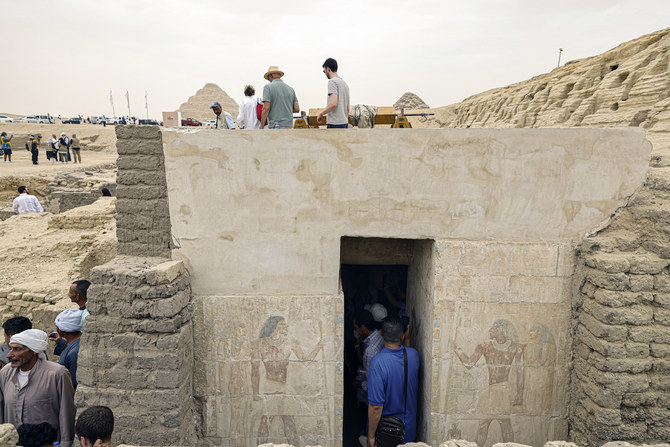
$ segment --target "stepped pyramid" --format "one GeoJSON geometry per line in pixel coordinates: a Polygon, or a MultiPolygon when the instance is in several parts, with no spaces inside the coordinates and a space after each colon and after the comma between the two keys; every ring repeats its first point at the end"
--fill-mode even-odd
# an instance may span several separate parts
{"type": "Polygon", "coordinates": [[[189,118],[193,118],[200,121],[215,119],[213,112],[210,108],[213,102],[219,101],[224,111],[230,113],[233,117],[237,117],[239,109],[237,103],[223,90],[218,85],[211,83],[207,83],[204,87],[200,89],[184,103],[179,107],[178,111],[181,112],[182,119],[189,118]]]}
{"type": "Polygon", "coordinates": [[[394,109],[400,109],[402,108],[410,110],[417,109],[428,109],[429,107],[422,99],[415,94],[410,92],[405,92],[401,97],[394,105],[394,109]]]}

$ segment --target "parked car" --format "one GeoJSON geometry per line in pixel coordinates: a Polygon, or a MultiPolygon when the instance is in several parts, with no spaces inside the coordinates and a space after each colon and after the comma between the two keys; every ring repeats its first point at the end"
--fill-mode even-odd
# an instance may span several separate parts
{"type": "Polygon", "coordinates": [[[212,127],[216,125],[216,120],[207,120],[202,123],[203,126],[210,126],[212,127]]]}
{"type": "Polygon", "coordinates": [[[66,119],[62,121],[64,125],[65,124],[81,124],[81,119],[78,117],[74,117],[72,118],[66,119]]]}
{"type": "Polygon", "coordinates": [[[13,119],[9,117],[4,115],[0,115],[0,122],[5,123],[10,123],[15,121],[13,119]]]}
{"type": "Polygon", "coordinates": [[[14,120],[14,122],[25,123],[38,123],[38,120],[36,116],[23,116],[25,117],[18,118],[14,120]]]}
{"type": "Polygon", "coordinates": [[[138,124],[143,125],[160,125],[158,122],[152,119],[139,119],[138,124]]]}
{"type": "Polygon", "coordinates": [[[43,124],[53,124],[54,122],[53,117],[52,117],[48,115],[35,115],[35,119],[36,118],[38,123],[43,124]]]}
{"type": "Polygon", "coordinates": [[[199,121],[192,118],[181,119],[181,125],[184,126],[202,126],[202,122],[199,121]]]}

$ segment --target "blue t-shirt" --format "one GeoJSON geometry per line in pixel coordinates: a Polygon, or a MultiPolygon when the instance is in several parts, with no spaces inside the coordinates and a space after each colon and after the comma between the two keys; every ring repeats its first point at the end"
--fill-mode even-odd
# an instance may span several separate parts
{"type": "Polygon", "coordinates": [[[404,413],[405,408],[404,401],[404,361],[402,348],[395,349],[385,348],[373,358],[368,373],[368,397],[370,405],[383,406],[382,415],[390,415],[398,417],[405,422],[405,434],[403,443],[412,442],[416,439],[416,426],[418,383],[418,376],[420,361],[418,353],[414,348],[406,348],[408,364],[406,413],[404,413]]]}

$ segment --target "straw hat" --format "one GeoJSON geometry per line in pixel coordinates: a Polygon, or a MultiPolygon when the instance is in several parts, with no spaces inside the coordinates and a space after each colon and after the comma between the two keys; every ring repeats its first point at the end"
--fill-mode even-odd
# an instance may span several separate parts
{"type": "Polygon", "coordinates": [[[265,80],[269,80],[269,75],[272,74],[277,73],[281,76],[280,77],[284,75],[284,72],[280,71],[277,66],[270,66],[264,76],[265,80]]]}

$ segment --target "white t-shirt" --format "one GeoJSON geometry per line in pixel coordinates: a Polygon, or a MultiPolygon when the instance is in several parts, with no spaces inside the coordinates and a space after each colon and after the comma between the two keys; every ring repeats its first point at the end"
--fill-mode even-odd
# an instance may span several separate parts
{"type": "Polygon", "coordinates": [[[242,129],[260,129],[260,120],[258,120],[256,109],[258,102],[258,98],[254,95],[252,96],[246,96],[239,107],[239,113],[237,119],[238,126],[242,129]]]}
{"type": "Polygon", "coordinates": [[[18,374],[18,382],[21,389],[27,384],[30,372],[29,370],[25,372],[19,369],[18,374]]]}

